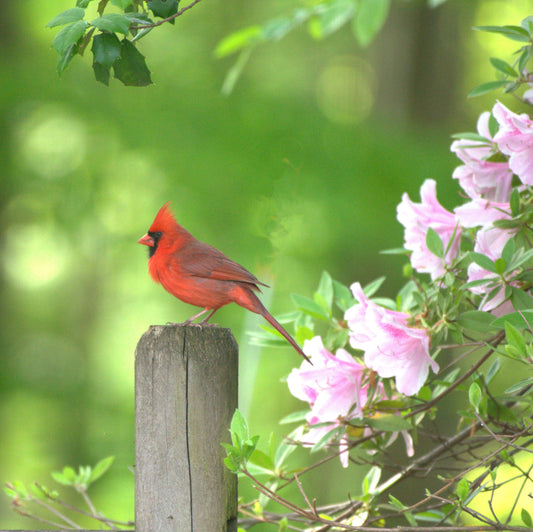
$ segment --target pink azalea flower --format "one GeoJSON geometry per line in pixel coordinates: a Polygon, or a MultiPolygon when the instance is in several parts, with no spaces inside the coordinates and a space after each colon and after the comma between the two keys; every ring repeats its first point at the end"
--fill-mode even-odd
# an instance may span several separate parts
{"type": "Polygon", "coordinates": [[[336,422],[340,416],[345,417],[362,417],[361,390],[361,381],[365,367],[355,361],[353,357],[345,350],[339,349],[335,355],[331,354],[324,346],[321,338],[317,336],[310,340],[305,341],[304,352],[311,359],[313,366],[304,360],[300,368],[292,370],[288,377],[287,382],[292,395],[312,405],[311,411],[307,420],[311,423],[336,422]]]}
{"type": "MultiPolygon", "coordinates": [[[[477,233],[474,251],[485,255],[493,261],[501,257],[501,253],[507,241],[514,235],[515,231],[502,229],[493,226],[493,221],[511,218],[509,203],[497,203],[481,199],[476,199],[468,203],[456,208],[455,212],[462,227],[482,227],[477,233]]],[[[484,296],[480,305],[479,310],[491,311],[499,307],[505,299],[505,287],[502,285],[496,296],[488,300],[488,296],[494,288],[494,284],[488,284],[500,277],[475,263],[471,263],[467,270],[468,282],[486,279],[487,284],[470,287],[469,290],[473,293],[484,296]]]]}
{"type": "Polygon", "coordinates": [[[412,395],[417,393],[426,380],[430,365],[434,372],[438,372],[438,364],[429,356],[429,335],[425,329],[409,327],[406,321],[411,317],[407,313],[392,311],[379,306],[370,300],[364,293],[359,283],[354,283],[351,287],[353,293],[359,303],[347,310],[345,315],[350,331],[350,344],[355,348],[365,351],[364,360],[366,365],[375,371],[383,378],[395,377],[398,391],[406,395],[412,395]]]}
{"type": "Polygon", "coordinates": [[[493,162],[486,160],[497,151],[489,143],[493,140],[490,134],[488,124],[490,116],[490,112],[484,112],[479,116],[477,127],[478,133],[487,139],[488,143],[463,139],[454,141],[451,146],[451,151],[455,153],[465,164],[456,168],[452,177],[459,180],[459,184],[468,195],[473,199],[482,197],[497,202],[508,201],[510,195],[513,172],[510,170],[508,162],[493,162]]]}
{"type": "Polygon", "coordinates": [[[533,123],[530,119],[527,114],[515,114],[499,102],[494,105],[492,113],[498,122],[500,128],[494,139],[498,146],[501,152],[509,156],[509,167],[519,178],[524,184],[533,185],[533,123]]]}
{"type": "MultiPolygon", "coordinates": [[[[305,342],[304,351],[313,362],[312,367],[307,361],[303,361],[300,367],[292,370],[287,379],[290,392],[296,397],[309,403],[311,410],[306,417],[311,429],[305,434],[304,445],[309,446],[313,445],[334,428],[341,425],[341,422],[356,418],[363,418],[362,410],[368,399],[368,386],[362,386],[363,373],[366,368],[357,362],[347,351],[340,349],[334,355],[325,348],[319,336],[305,342]]],[[[349,445],[347,436],[343,435],[339,441],[339,457],[343,467],[347,467],[349,458],[349,445]]],[[[408,456],[414,455],[412,439],[408,431],[402,431],[408,456]]],[[[378,386],[376,393],[384,399],[387,398],[383,386],[378,386]]],[[[397,437],[398,433],[392,433],[386,445],[390,445],[397,437]]]]}
{"type": "Polygon", "coordinates": [[[405,228],[405,248],[411,251],[411,264],[417,271],[429,273],[433,280],[445,274],[445,265],[449,265],[457,255],[459,248],[461,233],[457,228],[454,239],[444,259],[438,257],[429,251],[426,245],[426,236],[428,228],[434,229],[442,240],[445,250],[451,239],[457,224],[456,216],[442,207],[436,197],[436,184],[434,180],[428,179],[423,184],[420,191],[422,203],[415,203],[410,200],[407,194],[402,195],[402,201],[397,208],[397,217],[399,221],[405,228]]]}
{"type": "Polygon", "coordinates": [[[504,219],[511,219],[510,208],[509,203],[499,203],[478,198],[467,203],[455,208],[454,211],[459,222],[462,227],[469,228],[478,227],[491,228],[494,221],[504,219]]]}
{"type": "MultiPolygon", "coordinates": [[[[300,367],[292,370],[288,377],[287,381],[290,392],[296,397],[310,404],[311,410],[306,417],[311,429],[306,435],[306,445],[313,445],[336,426],[340,425],[340,418],[346,420],[362,417],[362,408],[367,400],[366,389],[361,390],[361,383],[365,367],[361,364],[357,363],[347,351],[340,349],[334,355],[325,348],[321,338],[318,336],[305,342],[303,350],[312,361],[313,365],[304,360],[300,367]],[[312,425],[330,423],[316,428],[312,425]]],[[[348,441],[345,435],[340,439],[339,445],[341,465],[348,467],[348,441]]]]}

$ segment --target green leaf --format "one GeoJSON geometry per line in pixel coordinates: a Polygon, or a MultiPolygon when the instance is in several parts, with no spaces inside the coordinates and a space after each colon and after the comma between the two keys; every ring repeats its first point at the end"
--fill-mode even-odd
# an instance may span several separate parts
{"type": "Polygon", "coordinates": [[[123,14],[111,13],[107,13],[91,21],[90,24],[101,31],[105,31],[111,33],[119,33],[127,35],[131,24],[131,19],[127,16],[123,14]]]}
{"type": "Polygon", "coordinates": [[[533,297],[528,293],[522,289],[511,285],[511,302],[515,310],[522,310],[533,309],[533,297]]]}
{"type": "Polygon", "coordinates": [[[354,0],[333,0],[329,2],[321,4],[320,9],[309,22],[309,32],[313,38],[320,39],[324,38],[337,31],[353,17],[356,11],[356,6],[354,0]]]}
{"type": "Polygon", "coordinates": [[[380,254],[399,255],[407,255],[411,252],[410,251],[404,248],[393,248],[389,249],[379,251],[380,254]]]}
{"type": "Polygon", "coordinates": [[[475,27],[472,29],[483,31],[500,34],[512,40],[523,42],[529,42],[530,38],[528,33],[525,29],[518,26],[513,26],[508,25],[504,26],[481,26],[475,27]]]}
{"type": "Polygon", "coordinates": [[[388,494],[389,498],[389,503],[395,508],[399,510],[403,510],[407,507],[402,503],[397,498],[390,494],[388,494]]]}
{"type": "MultiPolygon", "coordinates": [[[[363,418],[362,422],[366,425],[377,430],[387,432],[398,432],[404,430],[408,430],[412,428],[411,423],[406,419],[400,416],[392,414],[388,414],[384,415],[380,415],[370,418],[363,418]]],[[[352,424],[358,425],[358,420],[353,420],[352,424]]]]}
{"type": "Polygon", "coordinates": [[[490,140],[485,137],[480,135],[476,133],[468,132],[462,132],[451,135],[451,138],[459,140],[467,140],[486,144],[490,146],[490,140]]]}
{"type": "Polygon", "coordinates": [[[363,291],[366,296],[370,298],[371,297],[377,292],[382,285],[386,278],[385,276],[381,276],[363,287],[363,291]]]}
{"type": "Polygon", "coordinates": [[[146,2],[148,9],[150,9],[155,16],[161,18],[167,18],[177,13],[178,7],[178,0],[147,0],[146,2]]]}
{"type": "Polygon", "coordinates": [[[505,264],[510,265],[515,252],[515,243],[513,238],[510,238],[506,243],[503,248],[502,251],[501,256],[505,263],[505,264]]]}
{"type": "Polygon", "coordinates": [[[52,45],[56,50],[60,56],[64,56],[72,46],[77,44],[80,39],[84,34],[88,25],[86,21],[82,20],[79,20],[68,25],[61,29],[56,35],[53,40],[52,45]]]}
{"type": "Polygon", "coordinates": [[[506,261],[501,257],[497,258],[494,262],[494,266],[498,275],[503,275],[506,270],[506,261]]]}
{"type": "Polygon", "coordinates": [[[124,11],[133,4],[133,0],[111,0],[111,4],[112,4],[118,7],[122,10],[124,11]]]}
{"type": "Polygon", "coordinates": [[[343,312],[353,305],[354,301],[354,298],[349,288],[337,281],[333,280],[334,300],[336,304],[343,312]]]}
{"type": "Polygon", "coordinates": [[[493,138],[495,136],[499,129],[499,124],[498,122],[492,113],[489,116],[488,127],[489,131],[489,135],[493,138]]]}
{"type": "Polygon", "coordinates": [[[89,479],[90,483],[94,482],[107,472],[115,460],[115,456],[110,456],[103,459],[96,464],[92,470],[89,479]]]}
{"type": "Polygon", "coordinates": [[[61,75],[64,71],[72,59],[76,54],[78,50],[78,44],[74,43],[67,47],[62,54],[58,57],[57,68],[58,74],[61,75]]]}
{"type": "Polygon", "coordinates": [[[468,496],[469,490],[469,484],[467,480],[463,478],[459,480],[456,490],[456,493],[460,501],[464,503],[466,500],[468,496]]]}
{"type": "Polygon", "coordinates": [[[426,234],[426,245],[429,251],[436,256],[443,259],[444,253],[444,248],[442,240],[438,234],[433,228],[429,227],[426,234]]]}
{"type": "Polygon", "coordinates": [[[115,77],[121,81],[125,86],[146,86],[152,84],[150,73],[147,67],[144,57],[129,40],[124,39],[121,44],[121,57],[114,62],[113,66],[115,77]]]}
{"type": "Polygon", "coordinates": [[[325,447],[332,441],[336,439],[343,434],[345,430],[343,426],[336,426],[330,430],[321,437],[312,447],[310,452],[313,453],[317,452],[325,447]]]}
{"type": "Polygon", "coordinates": [[[60,472],[55,471],[51,473],[52,478],[57,482],[63,485],[64,485],[68,486],[73,485],[73,480],[67,478],[64,474],[60,472]]]}
{"type": "Polygon", "coordinates": [[[353,31],[360,45],[364,47],[369,45],[384,24],[387,18],[390,6],[390,0],[359,0],[357,16],[354,21],[353,31]]]}
{"type": "Polygon", "coordinates": [[[330,274],[326,271],[323,271],[320,279],[318,288],[317,293],[321,296],[322,300],[325,304],[325,310],[329,310],[330,313],[333,302],[334,295],[333,281],[330,274]]]}
{"type": "Polygon", "coordinates": [[[94,74],[96,81],[100,82],[109,87],[110,73],[110,68],[106,67],[99,63],[93,62],[92,66],[94,74]]]}
{"type": "Polygon", "coordinates": [[[532,528],[533,526],[533,521],[530,514],[529,513],[525,508],[521,508],[521,517],[522,521],[526,526],[527,527],[532,528]]]}
{"type": "Polygon", "coordinates": [[[222,85],[221,91],[222,95],[227,96],[231,94],[247,63],[251,54],[252,48],[248,48],[242,50],[233,66],[229,69],[226,75],[222,85]]]}
{"type": "Polygon", "coordinates": [[[309,412],[309,410],[301,410],[303,411],[294,412],[286,416],[279,421],[280,424],[286,424],[305,421],[306,417],[306,416],[309,412]]]}
{"type": "MultiPolygon", "coordinates": [[[[515,254],[511,263],[509,266],[509,269],[513,270],[517,268],[523,264],[533,259],[533,249],[529,249],[528,251],[524,252],[522,248],[515,254]]],[[[499,220],[502,221],[504,220],[499,220]]]]}
{"type": "Polygon", "coordinates": [[[85,15],[85,10],[80,7],[75,7],[62,12],[59,14],[46,24],[46,27],[54,27],[67,24],[78,21],[83,19],[85,15]]]}
{"type": "Polygon", "coordinates": [[[320,293],[316,292],[315,292],[313,296],[314,301],[322,308],[324,312],[328,317],[329,318],[331,318],[332,314],[331,307],[326,300],[320,293]]]}
{"type": "Polygon", "coordinates": [[[495,81],[492,81],[480,84],[469,92],[467,96],[469,98],[475,97],[489,92],[507,85],[511,83],[511,82],[504,80],[499,80],[495,81]]]}
{"type": "MultiPolygon", "coordinates": [[[[296,326],[295,331],[295,339],[299,345],[304,345],[305,341],[312,339],[315,335],[314,331],[308,327],[304,326],[296,326]]],[[[286,346],[286,340],[281,343],[286,346]]]]}
{"type": "Polygon", "coordinates": [[[510,387],[506,389],[504,393],[507,394],[514,394],[521,391],[532,384],[533,384],[533,376],[531,376],[514,384],[510,387]]]}
{"type": "Polygon", "coordinates": [[[329,322],[329,316],[325,312],[321,306],[314,301],[304,296],[296,294],[292,294],[291,297],[294,303],[298,309],[307,314],[316,318],[324,320],[329,322]]]}
{"type": "Polygon", "coordinates": [[[271,458],[263,452],[257,449],[256,448],[250,457],[248,467],[252,464],[264,472],[273,474],[275,467],[273,462],[271,458]]]}
{"type": "Polygon", "coordinates": [[[490,60],[491,64],[499,71],[505,74],[505,75],[509,75],[514,77],[518,77],[518,73],[506,62],[498,58],[492,57],[490,60]]]}
{"type": "Polygon", "coordinates": [[[76,6],[78,7],[85,8],[94,0],[77,0],[76,2],[76,6]]]}
{"type": "Polygon", "coordinates": [[[375,495],[377,486],[378,486],[382,471],[380,467],[376,466],[372,466],[365,476],[363,480],[363,495],[375,495]]]}
{"type": "Polygon", "coordinates": [[[243,443],[249,439],[249,433],[248,426],[246,420],[240,410],[236,409],[232,418],[230,426],[230,430],[231,434],[235,436],[236,440],[235,439],[234,444],[241,448],[243,443]]]}
{"type": "MultiPolygon", "coordinates": [[[[393,400],[385,400],[379,401],[373,404],[373,408],[374,408],[378,411],[387,411],[396,410],[405,406],[406,406],[405,401],[398,399],[393,400]]],[[[420,393],[418,396],[420,397],[420,393]]]]}
{"type": "Polygon", "coordinates": [[[240,463],[233,455],[229,455],[224,458],[224,463],[228,470],[229,470],[234,473],[238,472],[240,468],[240,463]]]}
{"type": "Polygon", "coordinates": [[[121,55],[121,43],[117,36],[113,33],[103,33],[96,35],[93,39],[92,51],[94,58],[94,62],[98,63],[103,66],[109,69],[113,64],[121,55]]]}
{"type": "Polygon", "coordinates": [[[486,379],[486,383],[489,384],[499,371],[501,366],[501,358],[496,358],[491,365],[488,371],[487,372],[486,379]]]}
{"type": "Polygon", "coordinates": [[[285,17],[278,17],[268,21],[264,23],[261,29],[261,33],[263,40],[278,41],[284,37],[294,28],[295,24],[295,20],[285,17]]]}
{"type": "Polygon", "coordinates": [[[496,327],[501,329],[505,328],[505,324],[508,323],[519,329],[533,329],[533,310],[523,310],[523,311],[511,313],[507,314],[496,319],[491,323],[491,327],[496,327]]]}
{"type": "Polygon", "coordinates": [[[477,252],[471,251],[468,255],[472,261],[486,270],[493,273],[497,273],[496,267],[493,261],[487,256],[477,252]]]}
{"type": "Polygon", "coordinates": [[[480,387],[477,382],[473,382],[469,388],[469,402],[474,408],[476,412],[479,412],[479,406],[481,402],[482,398],[482,392],[480,387]]]}
{"type": "Polygon", "coordinates": [[[505,324],[505,331],[507,343],[515,349],[522,356],[527,356],[526,346],[526,342],[524,337],[522,333],[511,323],[508,320],[505,324]]]}
{"type": "Polygon", "coordinates": [[[520,25],[531,37],[533,34],[533,16],[528,16],[522,20],[520,25]]]}
{"type": "MultiPolygon", "coordinates": [[[[513,217],[515,217],[519,215],[520,211],[520,194],[517,188],[513,188],[510,197],[510,203],[511,213],[513,217]]],[[[509,239],[512,240],[514,239],[509,239]]]]}
{"type": "Polygon", "coordinates": [[[221,58],[232,54],[261,41],[262,39],[262,28],[257,25],[247,27],[233,33],[225,37],[217,44],[214,53],[217,58],[221,58]]]}

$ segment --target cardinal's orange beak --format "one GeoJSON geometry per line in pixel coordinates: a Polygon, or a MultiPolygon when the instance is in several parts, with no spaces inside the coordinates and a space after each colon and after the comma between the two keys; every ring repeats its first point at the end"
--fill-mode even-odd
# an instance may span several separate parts
{"type": "Polygon", "coordinates": [[[146,234],[138,240],[138,243],[141,244],[152,247],[154,246],[154,241],[152,237],[147,234],[146,234]]]}

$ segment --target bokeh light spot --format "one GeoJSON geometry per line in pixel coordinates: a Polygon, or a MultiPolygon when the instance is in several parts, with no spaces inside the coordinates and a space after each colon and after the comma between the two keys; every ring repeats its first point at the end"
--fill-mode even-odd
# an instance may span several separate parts
{"type": "Polygon", "coordinates": [[[20,122],[17,133],[20,155],[25,166],[41,177],[49,180],[60,178],[78,168],[85,159],[87,135],[86,130],[82,122],[74,116],[67,114],[66,110],[57,106],[43,106],[32,113],[20,122]]]}
{"type": "Polygon", "coordinates": [[[25,288],[40,288],[56,280],[65,270],[69,256],[68,248],[65,236],[58,230],[48,226],[37,225],[13,225],[7,229],[3,257],[3,265],[7,274],[15,282],[25,288]]]}
{"type": "Polygon", "coordinates": [[[337,57],[324,69],[317,82],[316,95],[319,108],[330,121],[341,124],[354,124],[363,121],[370,113],[374,104],[374,92],[375,78],[374,73],[370,65],[359,58],[353,57],[337,57]]]}

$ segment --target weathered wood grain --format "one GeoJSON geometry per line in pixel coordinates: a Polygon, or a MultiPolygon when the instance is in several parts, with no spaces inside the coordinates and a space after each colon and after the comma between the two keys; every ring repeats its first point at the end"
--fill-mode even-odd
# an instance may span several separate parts
{"type": "Polygon", "coordinates": [[[136,448],[135,481],[135,532],[233,532],[237,530],[237,478],[224,467],[223,460],[225,453],[220,443],[230,441],[228,429],[237,403],[238,347],[229,329],[191,326],[152,326],[142,337],[137,346],[135,358],[136,448]]]}

